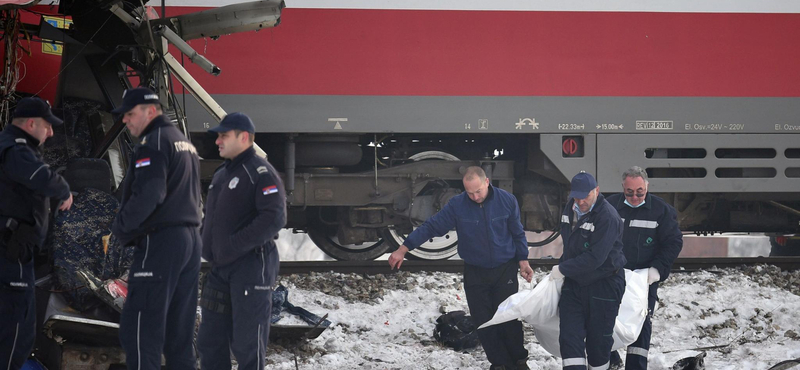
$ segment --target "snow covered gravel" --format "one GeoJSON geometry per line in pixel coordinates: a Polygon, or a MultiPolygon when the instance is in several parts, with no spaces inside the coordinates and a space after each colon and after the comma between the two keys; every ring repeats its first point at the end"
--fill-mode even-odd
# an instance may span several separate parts
{"type": "MultiPolygon", "coordinates": [[[[439,345],[431,338],[436,318],[444,311],[468,310],[460,274],[444,273],[388,273],[384,275],[362,276],[353,274],[319,273],[284,276],[279,280],[289,288],[289,302],[321,316],[327,313],[333,325],[316,338],[293,349],[271,343],[268,354],[267,369],[295,369],[295,352],[299,369],[486,369],[490,366],[481,348],[458,352],[439,345]]],[[[701,348],[709,347],[705,361],[707,369],[766,369],[783,360],[800,358],[800,329],[797,316],[800,311],[800,272],[783,272],[773,266],[754,267],[690,273],[673,273],[659,290],[661,300],[654,316],[654,332],[650,354],[650,369],[668,369],[679,359],[698,354],[701,348]]],[[[561,369],[561,361],[539,347],[530,327],[526,327],[526,346],[530,353],[528,364],[533,369],[561,369]]],[[[546,272],[538,270],[534,278],[537,282],[546,276],[546,272]]],[[[287,316],[279,324],[300,323],[287,316]]],[[[531,289],[531,285],[520,279],[521,289],[531,289]]]]}

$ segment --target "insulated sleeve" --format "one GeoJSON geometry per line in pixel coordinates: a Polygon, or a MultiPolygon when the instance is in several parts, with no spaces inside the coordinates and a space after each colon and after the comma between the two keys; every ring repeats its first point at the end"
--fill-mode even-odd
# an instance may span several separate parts
{"type": "Polygon", "coordinates": [[[271,171],[260,175],[255,187],[252,201],[255,206],[255,213],[248,223],[229,237],[229,249],[232,255],[238,256],[250,251],[264,244],[275,236],[286,224],[286,208],[282,182],[275,178],[271,171]]]}
{"type": "Polygon", "coordinates": [[[165,155],[154,148],[147,146],[140,146],[134,153],[132,164],[133,181],[130,185],[131,195],[122,206],[113,223],[112,232],[119,235],[127,235],[137,230],[166,198],[168,165],[165,155]]]}
{"type": "Polygon", "coordinates": [[[652,261],[652,266],[658,270],[661,278],[660,281],[664,281],[668,276],[674,261],[681,252],[683,244],[683,238],[677,220],[677,213],[675,209],[667,204],[665,204],[665,210],[658,221],[657,236],[656,236],[659,243],[659,249],[652,261]]]}
{"type": "Polygon", "coordinates": [[[563,261],[559,264],[559,269],[565,276],[570,277],[579,276],[593,271],[600,267],[606,260],[616,241],[621,238],[623,227],[620,217],[597,217],[594,223],[594,229],[588,241],[590,250],[570,259],[563,261]]]}
{"type": "Polygon", "coordinates": [[[508,220],[508,229],[512,237],[512,240],[515,251],[515,256],[517,261],[527,260],[529,255],[528,245],[524,229],[521,223],[519,206],[516,197],[512,197],[512,201],[513,203],[508,220]]]}
{"type": "Polygon", "coordinates": [[[31,149],[20,144],[9,149],[3,157],[3,170],[10,179],[22,185],[43,196],[65,200],[69,199],[70,193],[69,186],[63,177],[51,170],[49,166],[41,161],[31,149]]]}
{"type": "Polygon", "coordinates": [[[451,202],[448,202],[442,209],[416,229],[407,237],[403,244],[410,250],[415,249],[429,239],[445,235],[446,233],[455,228],[457,219],[456,214],[451,202]]]}

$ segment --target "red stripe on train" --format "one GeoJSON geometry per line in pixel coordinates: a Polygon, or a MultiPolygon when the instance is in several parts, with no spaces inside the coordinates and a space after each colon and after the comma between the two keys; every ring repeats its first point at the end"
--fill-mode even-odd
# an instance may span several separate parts
{"type": "MultiPolygon", "coordinates": [[[[789,97],[800,96],[800,32],[800,14],[652,13],[459,11],[295,9],[286,8],[280,27],[252,33],[224,36],[217,40],[193,40],[190,44],[222,69],[221,76],[213,77],[186,62],[195,76],[211,94],[400,95],[465,96],[717,96],[789,97]]],[[[168,8],[168,16],[202,9],[201,8],[168,8]]]]}

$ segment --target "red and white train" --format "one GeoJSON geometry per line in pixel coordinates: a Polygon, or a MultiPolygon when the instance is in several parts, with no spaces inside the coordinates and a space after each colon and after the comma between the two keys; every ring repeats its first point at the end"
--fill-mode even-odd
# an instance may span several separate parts
{"type": "MultiPolygon", "coordinates": [[[[651,191],[660,194],[678,209],[682,229],[697,232],[756,231],[781,235],[798,233],[800,223],[800,3],[788,0],[677,1],[449,1],[287,0],[278,26],[220,37],[192,37],[188,44],[222,70],[217,77],[186,61],[186,69],[224,110],[245,112],[257,122],[257,141],[283,175],[290,194],[290,227],[307,231],[321,248],[337,259],[371,259],[402,243],[404,236],[460,190],[460,170],[475,163],[491,171],[494,184],[512,191],[519,199],[526,230],[545,232],[556,228],[570,178],[581,169],[596,174],[601,191],[618,192],[621,172],[635,164],[648,170],[651,191]]],[[[19,58],[25,70],[16,90],[39,94],[59,102],[69,97],[96,100],[109,109],[120,102],[117,92],[128,85],[157,80],[136,55],[156,48],[141,30],[126,31],[107,9],[117,3],[137,19],[137,3],[75,0],[57,5],[37,5],[21,12],[30,24],[42,13],[70,15],[75,26],[64,35],[77,41],[56,45],[64,48],[63,56],[40,54],[38,44],[31,44],[32,55],[19,58]],[[114,62],[123,69],[105,71],[114,62]]],[[[205,133],[218,117],[192,98],[181,99],[182,86],[172,78],[175,102],[198,149],[211,164],[216,154],[212,136],[205,133]]],[[[147,3],[162,20],[233,3],[165,0],[166,4],[147,3]]],[[[411,254],[422,259],[446,258],[456,253],[457,237],[452,233],[431,241],[411,254]]],[[[161,22],[181,34],[177,23],[161,22]]]]}

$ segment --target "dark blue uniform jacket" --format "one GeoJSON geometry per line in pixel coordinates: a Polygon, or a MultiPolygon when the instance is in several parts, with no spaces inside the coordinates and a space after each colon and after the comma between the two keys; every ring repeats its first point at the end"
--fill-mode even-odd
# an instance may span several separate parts
{"type": "Polygon", "coordinates": [[[18,127],[9,123],[0,135],[0,220],[4,225],[9,217],[36,227],[39,239],[39,247],[43,244],[47,232],[49,207],[48,198],[67,200],[70,194],[70,190],[67,183],[62,177],[51,170],[47,164],[43,163],[38,140],[34,138],[18,127]]]}
{"type": "Polygon", "coordinates": [[[582,286],[588,285],[594,282],[612,275],[626,264],[626,260],[622,250],[622,237],[623,229],[622,222],[617,212],[605,199],[601,193],[597,198],[594,208],[578,220],[577,224],[573,224],[573,211],[574,199],[568,203],[562,215],[561,232],[564,251],[559,264],[559,271],[568,278],[572,279],[582,286]]]}
{"type": "Polygon", "coordinates": [[[202,234],[203,248],[203,257],[215,266],[223,266],[231,263],[262,246],[269,248],[274,246],[274,238],[286,222],[285,190],[278,173],[267,160],[256,155],[252,147],[231,160],[226,160],[217,170],[208,191],[202,234]]]}
{"type": "Polygon", "coordinates": [[[487,268],[497,267],[513,259],[519,260],[527,260],[528,256],[527,240],[520,219],[520,211],[516,198],[506,191],[490,185],[487,197],[480,205],[471,200],[466,192],[453,197],[440,211],[411,233],[403,244],[411,250],[433,237],[440,236],[455,228],[458,235],[458,253],[466,264],[487,268]]]}
{"type": "Polygon", "coordinates": [[[124,246],[134,242],[139,238],[158,229],[171,226],[199,226],[201,221],[199,166],[199,159],[196,149],[187,139],[165,116],[161,115],[155,118],[142,133],[140,144],[136,145],[124,182],[122,200],[119,212],[113,223],[112,231],[124,246]]]}
{"type": "Polygon", "coordinates": [[[613,194],[606,199],[615,208],[621,217],[624,225],[623,248],[627,263],[624,268],[635,269],[654,267],[658,270],[662,281],[668,277],[672,264],[681,251],[683,244],[682,234],[678,226],[676,210],[661,198],[647,193],[644,204],[637,208],[632,208],[624,203],[625,197],[621,194],[613,194]]]}

